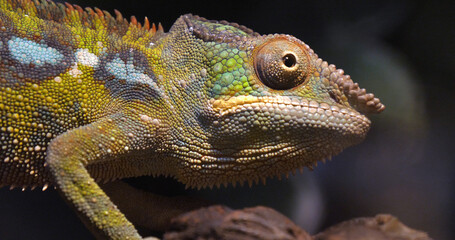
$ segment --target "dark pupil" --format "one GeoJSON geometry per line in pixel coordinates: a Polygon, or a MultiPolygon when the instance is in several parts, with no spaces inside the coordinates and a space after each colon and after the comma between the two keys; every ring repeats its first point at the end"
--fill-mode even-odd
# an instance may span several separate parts
{"type": "Polygon", "coordinates": [[[296,63],[296,59],[294,55],[292,54],[288,54],[283,57],[283,61],[286,67],[290,68],[294,66],[296,63]]]}

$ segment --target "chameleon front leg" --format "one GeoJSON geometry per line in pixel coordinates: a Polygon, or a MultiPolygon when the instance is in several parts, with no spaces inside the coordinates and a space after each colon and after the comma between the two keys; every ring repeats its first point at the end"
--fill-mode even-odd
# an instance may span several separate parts
{"type": "MultiPolygon", "coordinates": [[[[106,164],[116,164],[115,159],[121,156],[126,156],[133,151],[146,148],[153,149],[159,140],[159,120],[142,117],[134,120],[123,114],[115,114],[115,115],[103,118],[93,123],[64,133],[53,139],[49,145],[46,162],[59,190],[70,204],[74,206],[83,220],[91,225],[90,228],[98,237],[112,239],[141,239],[135,228],[117,208],[89,174],[87,166],[97,163],[106,164]]],[[[139,159],[130,159],[134,162],[139,159]]]]}

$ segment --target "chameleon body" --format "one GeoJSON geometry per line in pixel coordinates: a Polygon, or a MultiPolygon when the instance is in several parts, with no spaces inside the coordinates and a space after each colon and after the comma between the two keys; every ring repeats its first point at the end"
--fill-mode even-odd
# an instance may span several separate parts
{"type": "Polygon", "coordinates": [[[179,18],[166,34],[161,27],[150,26],[147,18],[142,26],[134,17],[129,22],[117,12],[115,17],[104,11],[67,4],[56,4],[50,1],[0,0],[0,185],[28,187],[55,185],[71,205],[106,237],[113,239],[140,239],[133,226],[115,206],[98,186],[97,182],[144,175],[169,175],[190,187],[210,187],[214,185],[250,182],[284,174],[306,166],[311,167],[318,161],[335,155],[347,147],[360,142],[368,131],[370,122],[364,114],[381,112],[384,107],[377,98],[360,88],[341,70],[319,58],[305,43],[289,35],[260,35],[245,27],[223,21],[218,22],[191,15],[185,15],[179,18]]]}

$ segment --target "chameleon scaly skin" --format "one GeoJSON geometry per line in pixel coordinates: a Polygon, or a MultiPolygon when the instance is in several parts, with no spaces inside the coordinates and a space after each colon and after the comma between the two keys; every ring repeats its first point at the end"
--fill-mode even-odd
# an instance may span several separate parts
{"type": "Polygon", "coordinates": [[[370,122],[364,114],[381,112],[384,107],[377,98],[363,90],[339,69],[322,60],[305,44],[292,36],[279,34],[262,36],[243,26],[223,21],[211,21],[192,15],[184,15],[177,20],[168,33],[146,21],[143,26],[133,17],[129,23],[117,12],[114,18],[107,12],[68,4],[64,5],[46,1],[12,0],[0,0],[0,184],[28,187],[56,185],[68,201],[105,236],[112,239],[140,239],[136,230],[99,187],[96,182],[143,175],[169,175],[189,186],[198,188],[222,184],[257,181],[308,166],[340,152],[345,148],[361,141],[369,130],[370,122]]]}

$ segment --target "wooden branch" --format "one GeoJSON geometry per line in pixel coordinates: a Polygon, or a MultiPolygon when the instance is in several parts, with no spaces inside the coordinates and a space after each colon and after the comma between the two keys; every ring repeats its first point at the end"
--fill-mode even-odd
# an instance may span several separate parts
{"type": "Polygon", "coordinates": [[[432,240],[426,233],[412,229],[400,222],[397,218],[387,214],[382,214],[369,218],[360,218],[349,220],[333,226],[318,234],[311,236],[305,231],[299,227],[286,217],[271,208],[263,207],[246,208],[241,210],[233,210],[224,206],[218,205],[199,209],[181,215],[171,220],[171,224],[168,230],[164,235],[164,240],[181,240],[185,239],[212,240],[251,240],[255,239],[268,240],[276,239],[285,240],[362,240],[366,239],[377,240],[432,240]]]}

